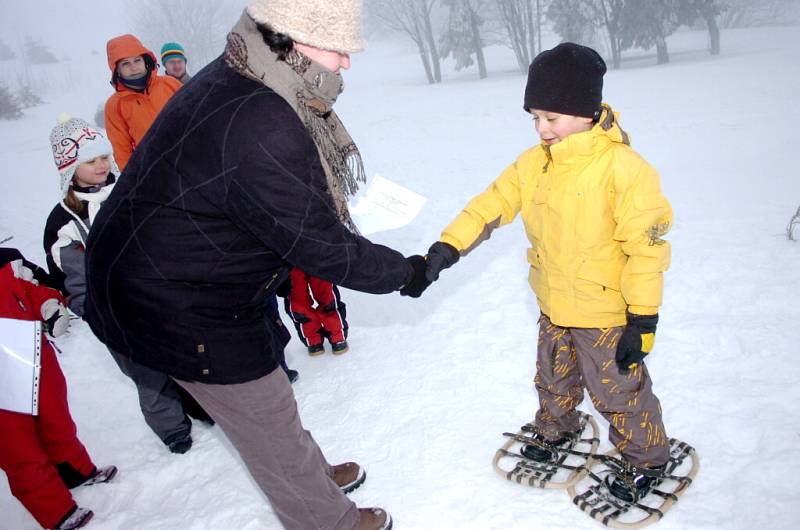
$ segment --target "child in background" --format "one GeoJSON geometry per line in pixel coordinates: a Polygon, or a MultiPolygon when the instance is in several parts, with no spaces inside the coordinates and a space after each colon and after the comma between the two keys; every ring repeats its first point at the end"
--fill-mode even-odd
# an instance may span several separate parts
{"type": "Polygon", "coordinates": [[[287,285],[283,286],[280,294],[285,297],[285,310],[294,323],[301,341],[305,344],[310,355],[317,356],[324,353],[324,339],[328,337],[334,354],[344,354],[349,348],[347,341],[348,325],[346,319],[346,305],[342,302],[338,288],[330,282],[308,275],[297,268],[292,268],[287,285]]]}
{"type": "MultiPolygon", "coordinates": [[[[44,247],[51,276],[56,280],[58,287],[67,297],[69,308],[78,316],[83,316],[86,291],[86,275],[84,258],[86,239],[93,220],[114,187],[119,171],[111,154],[112,146],[99,131],[95,130],[84,120],[62,116],[50,136],[55,163],[61,176],[61,190],[63,198],[53,209],[47,220],[44,236],[44,247]]],[[[185,453],[192,446],[191,423],[186,413],[208,422],[212,421],[199,405],[168,376],[111,351],[112,356],[124,374],[131,378],[136,385],[140,406],[146,422],[173,453],[185,453]]]]}
{"type": "Polygon", "coordinates": [[[187,67],[188,59],[183,48],[179,43],[173,42],[168,42],[163,45],[161,49],[161,61],[167,75],[175,78],[183,84],[186,84],[192,77],[188,72],[187,67]]]}
{"type": "MultiPolygon", "coordinates": [[[[523,108],[532,114],[541,144],[522,153],[483,193],[475,197],[429,249],[427,274],[430,281],[489,237],[493,229],[511,222],[520,211],[531,246],[527,251],[530,282],[540,309],[536,386],[541,404],[535,418],[536,438],[552,446],[562,445],[580,427],[577,409],[587,388],[595,408],[610,422],[610,439],[631,466],[631,476],[613,481],[611,493],[627,501],[644,496],[653,480],[652,475],[669,460],[669,448],[659,406],[643,359],[652,349],[662,296],[663,273],[670,263],[670,245],[662,239],[672,223],[672,209],[661,192],[658,173],[630,147],[628,135],[620,128],[617,115],[602,100],[602,79],[607,66],[593,49],[564,42],[536,57],[530,67],[523,108]]],[[[522,450],[524,457],[547,462],[552,452],[528,444],[522,450]]]]}
{"type": "Polygon", "coordinates": [[[112,74],[111,83],[116,92],[106,101],[104,116],[106,128],[116,162],[123,171],[132,153],[169,99],[182,87],[181,81],[169,76],[158,76],[156,57],[153,52],[145,48],[135,36],[127,34],[109,40],[107,44],[108,65],[112,74]]]}
{"type": "MultiPolygon", "coordinates": [[[[63,530],[70,530],[84,526],[93,516],[93,511],[77,506],[69,490],[82,485],[90,485],[109,481],[116,475],[117,467],[109,466],[99,469],[95,466],[79,439],[68,406],[66,382],[52,347],[43,334],[41,338],[41,364],[38,389],[38,414],[34,416],[0,409],[0,466],[7,476],[11,492],[25,507],[43,528],[63,530]]],[[[58,291],[39,284],[32,269],[16,249],[0,248],[0,318],[30,321],[42,320],[44,331],[55,337],[63,335],[69,326],[69,316],[63,305],[63,298],[58,291]]]]}

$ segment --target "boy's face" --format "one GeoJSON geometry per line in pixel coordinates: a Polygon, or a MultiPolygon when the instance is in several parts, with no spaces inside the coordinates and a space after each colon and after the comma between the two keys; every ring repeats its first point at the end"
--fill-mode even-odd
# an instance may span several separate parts
{"type": "Polygon", "coordinates": [[[120,76],[127,79],[132,79],[137,78],[146,73],[146,65],[143,56],[135,56],[121,59],[117,64],[117,70],[120,76]]]}
{"type": "Polygon", "coordinates": [[[547,111],[536,109],[528,109],[533,116],[536,130],[543,142],[548,145],[553,145],[573,134],[590,130],[592,127],[592,119],[584,117],[562,114],[555,112],[547,111]]]}
{"type": "Polygon", "coordinates": [[[165,70],[168,75],[178,78],[183,76],[186,72],[186,61],[181,58],[172,58],[165,61],[164,64],[165,70]]]}

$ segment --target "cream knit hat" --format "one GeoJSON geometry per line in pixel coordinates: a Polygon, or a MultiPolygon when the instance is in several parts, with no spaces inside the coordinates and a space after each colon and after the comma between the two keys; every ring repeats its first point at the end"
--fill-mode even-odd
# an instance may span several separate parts
{"type": "Polygon", "coordinates": [[[119,176],[119,170],[113,158],[113,150],[112,146],[102,133],[95,129],[87,122],[79,118],[72,117],[67,114],[63,114],[58,117],[58,124],[52,129],[50,140],[55,164],[60,174],[62,195],[66,193],[70,185],[76,169],[79,165],[102,155],[110,155],[110,171],[119,176]]]}
{"type": "Polygon", "coordinates": [[[245,10],[257,23],[267,25],[276,32],[285,34],[296,42],[322,49],[344,53],[354,53],[364,50],[365,44],[360,35],[362,0],[253,0],[245,10]]]}

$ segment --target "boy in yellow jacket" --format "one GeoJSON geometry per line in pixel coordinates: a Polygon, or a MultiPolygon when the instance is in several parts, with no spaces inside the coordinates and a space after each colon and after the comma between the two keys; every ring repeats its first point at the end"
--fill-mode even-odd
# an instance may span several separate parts
{"type": "MultiPolygon", "coordinates": [[[[558,448],[579,428],[578,406],[586,388],[595,407],[610,423],[609,438],[634,469],[631,481],[616,480],[611,492],[628,501],[648,492],[654,468],[661,468],[670,456],[658,398],[652,393],[650,377],[642,359],[652,350],[662,293],[662,275],[670,263],[670,245],[662,239],[672,223],[672,209],[661,192],[658,173],[630,147],[628,135],[618,126],[618,115],[602,102],[602,79],[607,66],[593,49],[566,42],[536,57],[530,67],[523,108],[532,115],[542,143],[522,153],[484,192],[473,198],[430,248],[427,257],[427,279],[431,281],[490,236],[493,229],[511,222],[520,212],[531,244],[527,251],[529,280],[541,311],[535,383],[541,404],[535,418],[538,440],[558,448]]],[[[526,457],[545,462],[552,453],[532,444],[521,449],[526,457]]]]}

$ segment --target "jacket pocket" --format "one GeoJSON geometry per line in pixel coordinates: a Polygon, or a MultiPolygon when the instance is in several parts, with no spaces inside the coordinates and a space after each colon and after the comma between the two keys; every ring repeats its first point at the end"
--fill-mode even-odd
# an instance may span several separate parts
{"type": "Polygon", "coordinates": [[[607,313],[624,314],[627,308],[627,304],[624,299],[620,290],[620,270],[612,264],[596,263],[589,261],[584,261],[579,268],[575,282],[575,291],[576,309],[582,313],[607,313]]]}
{"type": "Polygon", "coordinates": [[[536,188],[530,198],[523,203],[523,220],[525,224],[527,233],[536,242],[541,243],[543,240],[545,217],[547,213],[548,190],[544,189],[536,188]]]}

